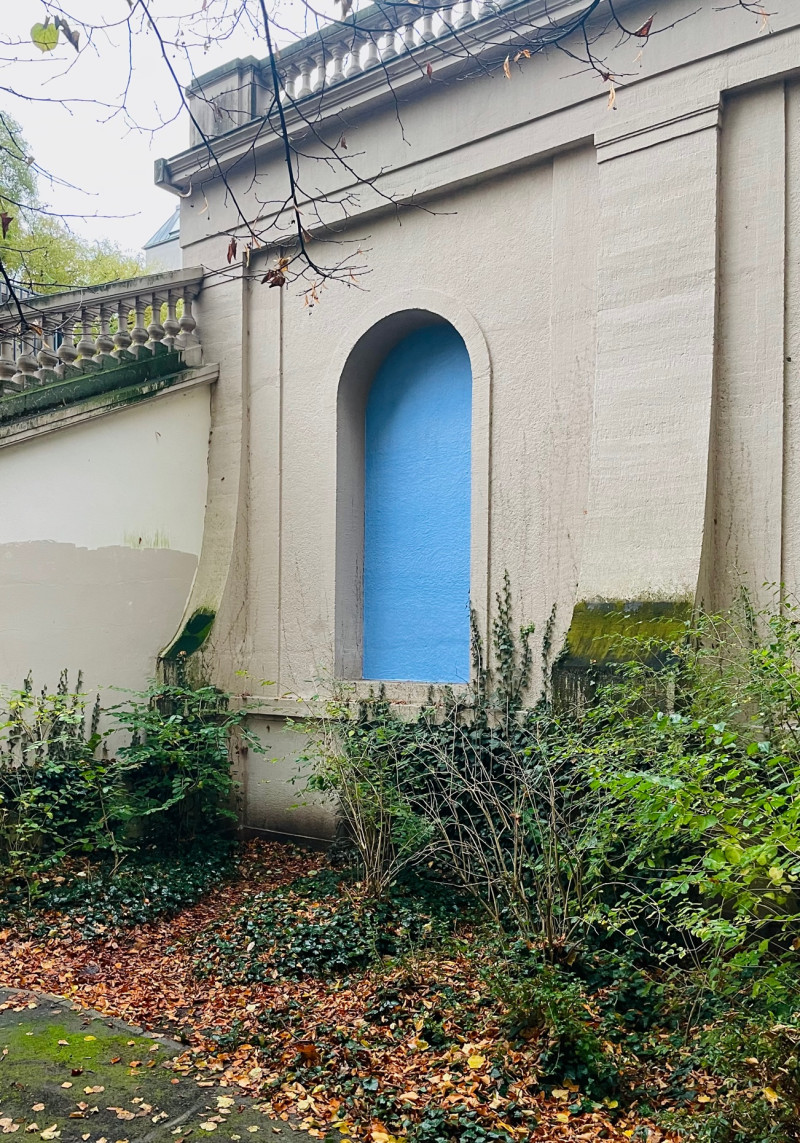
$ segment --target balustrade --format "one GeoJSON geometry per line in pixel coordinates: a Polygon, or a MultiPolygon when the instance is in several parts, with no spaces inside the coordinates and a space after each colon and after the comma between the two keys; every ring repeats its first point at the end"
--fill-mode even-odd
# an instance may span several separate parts
{"type": "Polygon", "coordinates": [[[284,56],[291,56],[283,66],[282,97],[289,103],[315,95],[416,49],[442,36],[460,33],[474,23],[497,13],[507,0],[457,0],[444,0],[437,6],[428,2],[422,8],[414,4],[397,4],[357,19],[355,24],[344,21],[337,25],[332,25],[284,50],[284,56]]]}
{"type": "Polygon", "coordinates": [[[21,301],[19,309],[12,301],[0,307],[0,397],[21,390],[168,353],[180,352],[183,366],[200,365],[201,348],[192,306],[202,284],[202,268],[179,270],[126,282],[21,301]]]}

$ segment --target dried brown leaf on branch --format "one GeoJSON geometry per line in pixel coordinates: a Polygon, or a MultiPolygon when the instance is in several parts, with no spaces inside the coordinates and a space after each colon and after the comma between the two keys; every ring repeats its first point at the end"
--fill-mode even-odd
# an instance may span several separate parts
{"type": "Polygon", "coordinates": [[[234,261],[237,255],[237,241],[235,237],[231,237],[227,250],[227,261],[229,265],[234,261]]]}
{"type": "Polygon", "coordinates": [[[655,16],[655,12],[641,27],[632,33],[635,37],[646,38],[649,36],[655,16]]]}
{"type": "Polygon", "coordinates": [[[2,237],[5,239],[11,224],[14,220],[14,216],[3,210],[0,214],[0,225],[2,228],[2,237]]]}
{"type": "Polygon", "coordinates": [[[65,37],[77,53],[79,50],[80,34],[71,27],[65,18],[58,16],[55,19],[55,27],[64,33],[65,37]]]}

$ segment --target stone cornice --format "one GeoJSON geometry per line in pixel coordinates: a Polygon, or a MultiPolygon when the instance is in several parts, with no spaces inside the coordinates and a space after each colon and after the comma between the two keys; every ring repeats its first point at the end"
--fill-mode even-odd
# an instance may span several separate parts
{"type": "MultiPolygon", "coordinates": [[[[70,391],[61,395],[60,403],[32,407],[5,423],[0,423],[0,449],[59,430],[71,427],[167,394],[214,383],[218,378],[219,366],[213,364],[158,377],[147,376],[139,380],[129,380],[128,384],[117,383],[114,387],[108,387],[110,374],[87,374],[82,378],[72,379],[50,389],[59,388],[70,391]]],[[[34,390],[41,394],[45,390],[34,390]]]]}
{"type": "MultiPolygon", "coordinates": [[[[587,0],[526,0],[497,9],[497,14],[486,16],[383,61],[379,61],[357,74],[285,106],[284,112],[290,137],[302,136],[310,119],[318,132],[347,112],[350,117],[399,98],[431,89],[426,67],[430,64],[438,81],[481,70],[490,62],[500,62],[514,45],[521,45],[539,20],[540,25],[550,21],[568,26],[586,9],[587,0]]],[[[244,158],[264,158],[283,147],[282,139],[263,114],[212,138],[213,160],[205,143],[200,143],[168,159],[158,159],[155,164],[155,183],[174,193],[185,195],[193,182],[204,175],[229,170],[244,158]]],[[[281,70],[328,42],[352,32],[352,21],[341,21],[280,51],[281,70]]],[[[247,56],[197,79],[189,90],[199,92],[212,81],[217,82],[248,68],[261,75],[264,87],[271,86],[264,74],[265,62],[247,56]]],[[[358,14],[356,27],[362,27],[369,13],[379,9],[370,9],[358,14]]],[[[620,0],[619,11],[625,10],[635,0],[620,0]]]]}
{"type": "Polygon", "coordinates": [[[678,108],[666,119],[655,120],[653,114],[637,116],[602,129],[595,133],[595,142],[598,164],[683,136],[706,130],[715,130],[720,126],[721,100],[718,93],[695,104],[678,108]]]}

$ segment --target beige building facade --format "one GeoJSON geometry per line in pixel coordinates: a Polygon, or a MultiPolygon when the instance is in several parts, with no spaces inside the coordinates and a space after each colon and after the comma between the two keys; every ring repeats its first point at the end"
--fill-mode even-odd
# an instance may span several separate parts
{"type": "MultiPolygon", "coordinates": [[[[368,675],[369,596],[379,545],[373,534],[371,431],[383,441],[375,388],[390,355],[425,330],[454,329],[466,349],[470,388],[468,596],[482,627],[507,570],[519,619],[544,630],[554,607],[556,640],[573,672],[607,653],[607,636],[634,622],[667,631],[699,603],[725,605],[742,581],[760,595],[768,583],[800,586],[800,6],[779,0],[768,22],[741,7],[673,0],[660,7],[649,38],[609,36],[595,47],[615,85],[559,49],[513,62],[529,26],[554,8],[538,1],[506,10],[456,6],[457,30],[435,22],[429,41],[411,21],[358,53],[341,27],[281,53],[285,111],[300,185],[315,192],[299,204],[315,262],[357,265],[353,282],[320,279],[271,288],[261,279],[292,246],[288,196],[282,141],[263,127],[272,96],[271,75],[255,58],[199,79],[189,95],[197,124],[192,147],[157,166],[157,181],[179,195],[183,267],[198,267],[194,306],[204,365],[184,359],[176,381],[91,414],[16,414],[2,427],[4,396],[0,412],[0,489],[27,489],[32,511],[4,517],[0,539],[4,641],[0,681],[11,685],[28,667],[81,666],[92,686],[146,679],[159,657],[189,651],[208,676],[234,692],[259,695],[253,722],[267,745],[266,759],[240,759],[246,824],[271,833],[321,839],[332,828],[330,808],[303,803],[292,781],[304,738],[292,723],[342,678],[359,694],[381,681],[390,699],[411,708],[425,696],[428,679],[368,675]],[[126,459],[106,467],[106,497],[100,502],[85,460],[106,450],[126,459]],[[92,576],[101,582],[117,619],[92,628],[92,576]],[[58,592],[76,601],[75,626],[88,634],[46,637],[69,608],[58,592]],[[242,218],[274,239],[240,260],[249,235],[242,218]],[[55,470],[69,472],[66,514],[51,494],[55,470]],[[32,544],[53,557],[42,583],[30,575],[30,560],[44,567],[32,544]],[[103,568],[117,548],[122,570],[114,580],[103,568]],[[347,163],[326,159],[346,137],[347,163]],[[235,263],[225,262],[231,236],[239,241],[235,263]]],[[[645,5],[619,3],[626,27],[639,29],[652,13],[645,5]]],[[[172,279],[162,274],[146,288],[166,301],[172,279]]],[[[584,6],[563,3],[555,15],[567,21],[584,6]]],[[[413,481],[413,456],[401,479],[413,481]]]]}

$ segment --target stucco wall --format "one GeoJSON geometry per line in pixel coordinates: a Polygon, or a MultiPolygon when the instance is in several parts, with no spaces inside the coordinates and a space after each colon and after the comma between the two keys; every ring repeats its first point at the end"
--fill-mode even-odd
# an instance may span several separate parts
{"type": "Polygon", "coordinates": [[[0,448],[0,485],[4,502],[0,526],[0,686],[18,686],[30,668],[37,686],[55,686],[61,668],[68,668],[73,679],[82,669],[87,688],[142,688],[155,671],[156,657],[178,627],[193,581],[202,540],[206,494],[209,424],[208,385],[158,398],[85,423],[0,448]]]}
{"type": "MultiPolygon", "coordinates": [[[[198,303],[207,355],[223,364],[215,405],[210,512],[201,569],[203,592],[221,600],[204,664],[226,687],[258,692],[270,717],[259,718],[269,759],[247,759],[246,819],[255,827],[318,837],[331,827],[325,810],[303,803],[291,781],[304,742],[299,728],[283,729],[282,718],[312,710],[334,675],[358,676],[363,503],[356,492],[364,461],[359,412],[384,349],[427,314],[451,322],[467,344],[473,373],[471,599],[481,619],[508,569],[520,621],[534,621],[541,633],[555,605],[557,647],[592,608],[684,616],[698,598],[714,606],[728,600],[739,575],[756,591],[764,579],[800,585],[800,398],[796,392],[800,325],[800,79],[800,11],[778,3],[766,35],[750,13],[686,0],[672,0],[657,15],[671,29],[651,39],[633,62],[630,43],[609,48],[609,70],[624,74],[613,109],[596,77],[557,52],[522,64],[510,81],[478,75],[462,82],[409,80],[401,98],[402,138],[394,105],[372,105],[356,83],[337,97],[351,152],[382,174],[380,189],[425,206],[397,213],[366,187],[348,204],[349,221],[323,201],[320,216],[337,220],[340,256],[362,248],[369,272],[350,287],[328,283],[309,307],[297,287],[274,291],[259,284],[272,253],[254,253],[250,274],[210,290],[198,303]]],[[[184,261],[218,265],[238,221],[219,179],[181,201],[184,261]]],[[[333,201],[350,176],[303,158],[300,170],[333,201]]],[[[255,213],[259,186],[248,160],[228,173],[240,204],[255,213]]],[[[256,162],[276,202],[286,173],[266,142],[256,162]]],[[[406,705],[422,699],[424,688],[390,685],[390,695],[406,705]]],[[[623,4],[628,27],[639,27],[652,10],[623,4]]],[[[302,151],[310,155],[322,145],[307,136],[302,151]]]]}

